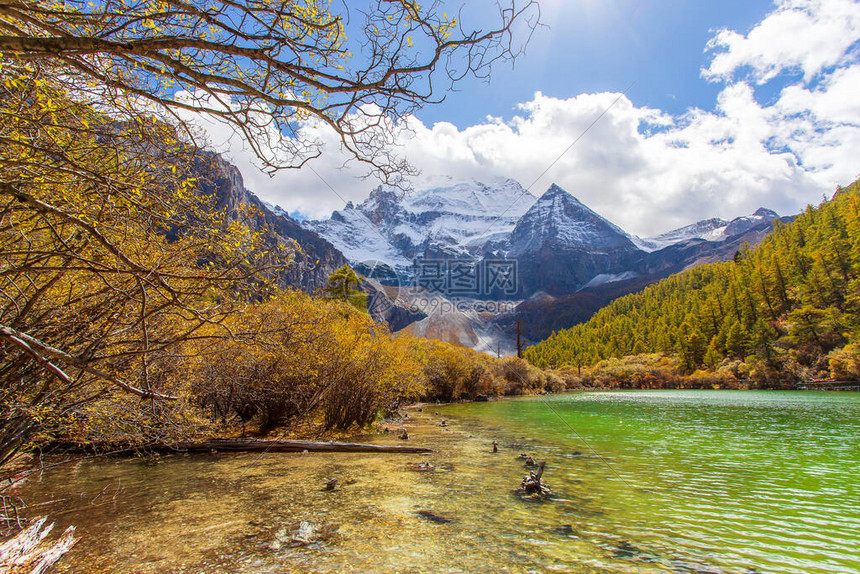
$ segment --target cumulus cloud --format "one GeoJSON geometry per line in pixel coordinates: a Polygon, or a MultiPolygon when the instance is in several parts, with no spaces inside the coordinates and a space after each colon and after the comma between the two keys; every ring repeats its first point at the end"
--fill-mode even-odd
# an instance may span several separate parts
{"type": "MultiPolygon", "coordinates": [[[[679,117],[636,104],[618,93],[581,94],[564,100],[536,93],[531,101],[522,103],[512,119],[487,118],[484,122],[461,129],[444,121],[428,127],[413,116],[402,119],[407,129],[399,141],[400,151],[427,176],[448,175],[460,178],[514,177],[538,196],[555,182],[628,231],[642,235],[656,234],[706,217],[735,217],[765,206],[789,215],[858,176],[857,150],[860,146],[860,69],[852,50],[860,36],[860,2],[845,0],[785,0],[746,35],[726,30],[718,32],[709,45],[714,51],[704,77],[724,84],[713,110],[692,109],[679,117]],[[756,98],[756,87],[788,69],[803,71],[803,76],[784,86],[778,98],[763,105],[756,98]]],[[[361,201],[378,182],[357,179],[364,171],[338,152],[336,137],[324,129],[304,128],[327,145],[327,153],[309,165],[314,169],[288,170],[270,178],[255,168],[253,154],[230,138],[229,129],[211,121],[204,126],[214,142],[242,170],[247,187],[267,201],[314,218],[325,217],[348,201],[361,201]]]]}
{"type": "Polygon", "coordinates": [[[708,44],[707,49],[717,52],[708,67],[703,70],[703,77],[713,81],[725,81],[733,79],[739,73],[747,73],[757,83],[764,83],[772,79],[785,70],[801,70],[807,83],[823,70],[838,64],[851,55],[846,53],[857,40],[857,31],[860,26],[860,4],[854,0],[781,0],[776,9],[746,35],[727,29],[720,30],[708,44]]]}

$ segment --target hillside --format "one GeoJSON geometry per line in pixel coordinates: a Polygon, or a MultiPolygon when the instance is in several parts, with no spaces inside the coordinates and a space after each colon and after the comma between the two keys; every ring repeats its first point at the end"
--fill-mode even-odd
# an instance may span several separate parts
{"type": "Polygon", "coordinates": [[[190,173],[196,177],[199,194],[212,197],[216,209],[225,212],[231,220],[242,219],[243,209],[251,208],[253,215],[243,220],[254,232],[263,233],[265,248],[270,249],[279,244],[289,246],[293,252],[292,264],[275,272],[275,281],[281,287],[301,290],[311,293],[325,285],[328,277],[334,270],[346,263],[344,256],[329,242],[312,231],[305,228],[286,214],[274,211],[245,187],[242,175],[237,168],[217,153],[201,150],[194,155],[190,173]]]}
{"type": "Polygon", "coordinates": [[[860,378],[860,255],[860,182],[855,182],[818,206],[810,206],[788,226],[776,221],[774,230],[756,249],[741,248],[730,262],[703,265],[672,276],[639,292],[613,301],[584,324],[554,334],[526,351],[526,358],[539,367],[579,367],[591,365],[603,359],[649,353],[677,354],[688,373],[702,368],[713,370],[729,367],[760,380],[817,376],[860,378]]]}

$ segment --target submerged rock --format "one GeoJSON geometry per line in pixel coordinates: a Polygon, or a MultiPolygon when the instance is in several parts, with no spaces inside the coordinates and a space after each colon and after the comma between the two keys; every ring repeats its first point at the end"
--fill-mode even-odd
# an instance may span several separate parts
{"type": "Polygon", "coordinates": [[[422,518],[433,522],[440,523],[448,523],[453,522],[453,519],[440,515],[432,511],[428,510],[420,510],[415,512],[416,515],[422,518]]]}
{"type": "Polygon", "coordinates": [[[619,558],[633,558],[640,554],[639,550],[629,542],[623,539],[620,544],[613,550],[614,557],[619,558]]]}
{"type": "Polygon", "coordinates": [[[294,547],[316,545],[323,544],[333,537],[339,529],[339,525],[333,524],[321,525],[317,525],[307,521],[302,521],[287,527],[284,527],[278,530],[275,535],[275,539],[269,544],[269,548],[273,550],[279,550],[284,547],[294,547]]]}

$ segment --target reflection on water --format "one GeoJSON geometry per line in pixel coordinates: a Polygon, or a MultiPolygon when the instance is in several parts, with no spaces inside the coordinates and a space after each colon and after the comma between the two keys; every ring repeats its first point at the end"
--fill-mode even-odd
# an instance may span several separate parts
{"type": "MultiPolygon", "coordinates": [[[[429,407],[411,417],[410,443],[434,447],[434,455],[310,454],[171,456],[154,463],[137,460],[80,462],[29,481],[19,493],[30,501],[57,501],[43,507],[63,527],[74,523],[85,537],[61,563],[65,571],[110,572],[544,572],[860,572],[860,500],[855,476],[860,466],[860,394],[675,391],[671,392],[585,393],[547,398],[429,407]],[[513,493],[526,471],[518,453],[527,452],[548,463],[545,478],[558,496],[553,502],[520,501],[513,493]],[[338,478],[337,490],[324,490],[329,478],[338,478]],[[443,417],[452,424],[445,429],[435,426],[443,417]],[[499,441],[499,453],[492,454],[492,440],[499,441]]],[[[384,443],[400,442],[388,435],[363,438],[384,443]]]]}

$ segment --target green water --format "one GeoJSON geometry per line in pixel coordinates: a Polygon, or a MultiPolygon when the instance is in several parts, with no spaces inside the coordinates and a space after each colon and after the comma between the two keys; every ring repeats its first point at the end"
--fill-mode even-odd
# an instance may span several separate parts
{"type": "MultiPolygon", "coordinates": [[[[410,444],[425,444],[435,449],[433,456],[354,454],[170,456],[156,462],[139,460],[81,461],[35,477],[17,490],[28,502],[49,502],[36,510],[50,514],[60,525],[75,524],[84,538],[63,561],[61,571],[100,572],[786,572],[809,573],[860,572],[860,393],[658,391],[648,392],[589,393],[461,405],[427,406],[409,418],[410,444]],[[549,502],[522,501],[512,493],[525,473],[520,451],[547,461],[546,480],[557,495],[549,502]],[[292,536],[301,521],[327,534],[303,545],[292,536]],[[435,472],[415,472],[409,465],[425,460],[436,464],[435,472]],[[423,509],[452,520],[441,524],[417,514],[423,509]],[[340,479],[336,492],[322,491],[326,478],[340,479]],[[493,439],[500,444],[499,454],[490,452],[493,439]],[[436,426],[444,417],[451,426],[436,426]]],[[[361,437],[369,441],[398,444],[392,434],[361,437]]]]}

